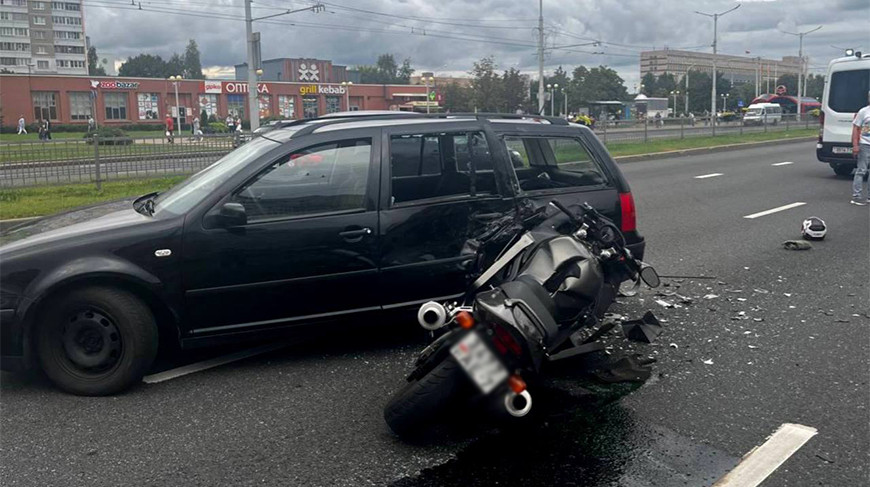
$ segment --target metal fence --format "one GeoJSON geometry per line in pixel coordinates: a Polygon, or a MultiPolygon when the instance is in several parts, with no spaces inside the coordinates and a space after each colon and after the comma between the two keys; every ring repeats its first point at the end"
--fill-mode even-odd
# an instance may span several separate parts
{"type": "MultiPolygon", "coordinates": [[[[195,172],[218,160],[241,142],[239,136],[225,135],[175,136],[171,142],[165,137],[125,137],[85,139],[63,139],[14,143],[0,143],[0,188],[4,188],[73,183],[93,183],[99,188],[101,183],[114,180],[187,174],[195,172]]],[[[623,120],[598,121],[593,129],[602,141],[612,147],[624,143],[646,143],[651,141],[708,136],[737,135],[818,127],[818,119],[804,116],[800,121],[793,115],[783,115],[781,119],[771,119],[759,124],[750,124],[744,120],[717,120],[713,124],[709,118],[668,118],[627,121],[623,120]]]]}
{"type": "Polygon", "coordinates": [[[171,140],[165,137],[114,137],[108,138],[96,136],[92,139],[61,139],[0,144],[0,188],[72,183],[95,183],[99,189],[102,182],[124,179],[165,176],[193,173],[216,161],[233,149],[237,142],[233,135],[206,135],[195,138],[188,136],[175,136],[171,140]]]}
{"type": "Polygon", "coordinates": [[[593,129],[598,137],[606,144],[611,145],[622,143],[644,143],[655,140],[678,139],[715,136],[734,135],[803,129],[818,128],[820,123],[816,117],[805,116],[798,120],[795,114],[784,114],[780,117],[771,117],[758,122],[736,118],[716,119],[713,124],[710,117],[674,117],[657,119],[597,121],[593,129]]]}

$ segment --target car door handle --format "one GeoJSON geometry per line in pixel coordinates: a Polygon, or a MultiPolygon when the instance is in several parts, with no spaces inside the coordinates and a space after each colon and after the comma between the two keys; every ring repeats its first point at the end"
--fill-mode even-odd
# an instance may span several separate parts
{"type": "Polygon", "coordinates": [[[346,230],[339,233],[339,237],[340,236],[349,242],[356,242],[360,241],[363,237],[372,234],[372,229],[365,227],[357,229],[346,230]]]}

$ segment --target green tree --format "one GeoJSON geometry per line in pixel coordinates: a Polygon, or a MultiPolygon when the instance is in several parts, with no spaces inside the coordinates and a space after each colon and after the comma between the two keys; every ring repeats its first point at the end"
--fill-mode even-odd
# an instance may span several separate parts
{"type": "Polygon", "coordinates": [[[175,52],[165,65],[163,77],[176,76],[180,75],[184,77],[185,69],[185,65],[183,57],[175,52]]]}
{"type": "Polygon", "coordinates": [[[379,56],[375,65],[360,65],[356,66],[356,70],[360,73],[360,82],[372,84],[408,84],[415,70],[411,66],[411,61],[408,57],[404,60],[401,66],[398,65],[393,55],[387,53],[379,56]]]}
{"type": "Polygon", "coordinates": [[[411,77],[415,71],[411,66],[411,62],[410,58],[405,58],[403,62],[396,75],[395,84],[409,84],[411,77]]]}
{"type": "Polygon", "coordinates": [[[98,57],[95,46],[88,47],[87,56],[88,74],[92,76],[106,76],[106,72],[104,68],[100,65],[98,57]]]}
{"type": "Polygon", "coordinates": [[[641,81],[641,85],[639,90],[640,94],[643,94],[647,96],[653,96],[653,94],[656,90],[657,86],[657,78],[653,73],[649,72],[642,77],[641,81]]]}
{"type": "Polygon", "coordinates": [[[519,108],[523,108],[527,105],[528,99],[524,81],[519,70],[512,67],[503,74],[501,79],[502,85],[503,111],[507,113],[512,113],[519,108]]]}
{"type": "Polygon", "coordinates": [[[161,78],[166,77],[167,67],[167,63],[158,55],[140,54],[134,57],[129,57],[119,68],[118,72],[119,76],[128,77],[138,77],[161,78]]]}
{"type": "Polygon", "coordinates": [[[194,39],[190,39],[183,56],[183,77],[189,79],[203,79],[205,78],[202,72],[202,67],[200,59],[200,52],[194,39]]]}
{"type": "Polygon", "coordinates": [[[490,112],[497,112],[503,104],[501,80],[495,71],[496,65],[493,57],[489,56],[481,59],[473,64],[473,70],[469,73],[472,77],[472,102],[474,107],[477,111],[490,112]]]}
{"type": "Polygon", "coordinates": [[[664,73],[658,77],[655,84],[655,88],[652,92],[654,97],[666,97],[670,96],[670,91],[677,91],[677,84],[675,76],[670,73],[664,73]]]}
{"type": "Polygon", "coordinates": [[[792,74],[784,74],[779,77],[776,82],[777,87],[781,85],[786,86],[786,94],[794,96],[797,95],[797,87],[798,83],[796,74],[792,74]]]}
{"type": "Polygon", "coordinates": [[[449,83],[439,88],[442,98],[442,105],[445,111],[452,112],[468,112],[472,111],[471,101],[472,95],[471,90],[457,83],[449,83]]]}
{"type": "Polygon", "coordinates": [[[806,96],[821,100],[823,95],[824,85],[824,76],[811,74],[807,77],[806,82],[807,86],[806,91],[806,96]]]}
{"type": "Polygon", "coordinates": [[[398,72],[398,66],[392,54],[383,54],[378,57],[376,64],[377,71],[381,80],[380,83],[392,83],[396,77],[398,72]]]}
{"type": "Polygon", "coordinates": [[[379,84],[380,80],[376,66],[368,65],[359,65],[354,68],[359,72],[360,78],[360,82],[364,84],[379,84]]]}

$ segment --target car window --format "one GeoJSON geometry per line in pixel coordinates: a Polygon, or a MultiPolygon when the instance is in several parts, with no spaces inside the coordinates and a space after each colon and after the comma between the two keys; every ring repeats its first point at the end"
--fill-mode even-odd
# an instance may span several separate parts
{"type": "Polygon", "coordinates": [[[391,136],[390,147],[392,204],[399,204],[434,198],[472,196],[492,194],[497,193],[491,154],[485,136],[479,132],[471,133],[436,133],[397,135],[391,136]]]}
{"type": "Polygon", "coordinates": [[[568,137],[529,137],[507,136],[505,142],[516,175],[522,189],[528,191],[608,185],[610,184],[599,162],[595,160],[580,140],[568,137]]]}
{"type": "Polygon", "coordinates": [[[364,209],[371,154],[371,139],[353,139],[316,145],[290,154],[272,164],[247,183],[233,195],[231,201],[241,203],[245,208],[250,223],[275,219],[358,209],[364,209]]]}
{"type": "Polygon", "coordinates": [[[834,72],[831,76],[828,100],[828,104],[831,109],[837,112],[844,113],[854,113],[858,111],[866,105],[868,91],[870,91],[870,69],[855,70],[834,72]]]}

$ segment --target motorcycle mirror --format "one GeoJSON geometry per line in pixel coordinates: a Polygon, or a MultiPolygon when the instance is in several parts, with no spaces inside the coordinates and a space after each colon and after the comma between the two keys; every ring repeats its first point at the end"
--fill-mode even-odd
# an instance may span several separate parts
{"type": "Polygon", "coordinates": [[[651,266],[647,266],[642,268],[640,272],[640,277],[646,284],[652,288],[657,288],[660,284],[660,278],[655,269],[651,266]]]}

